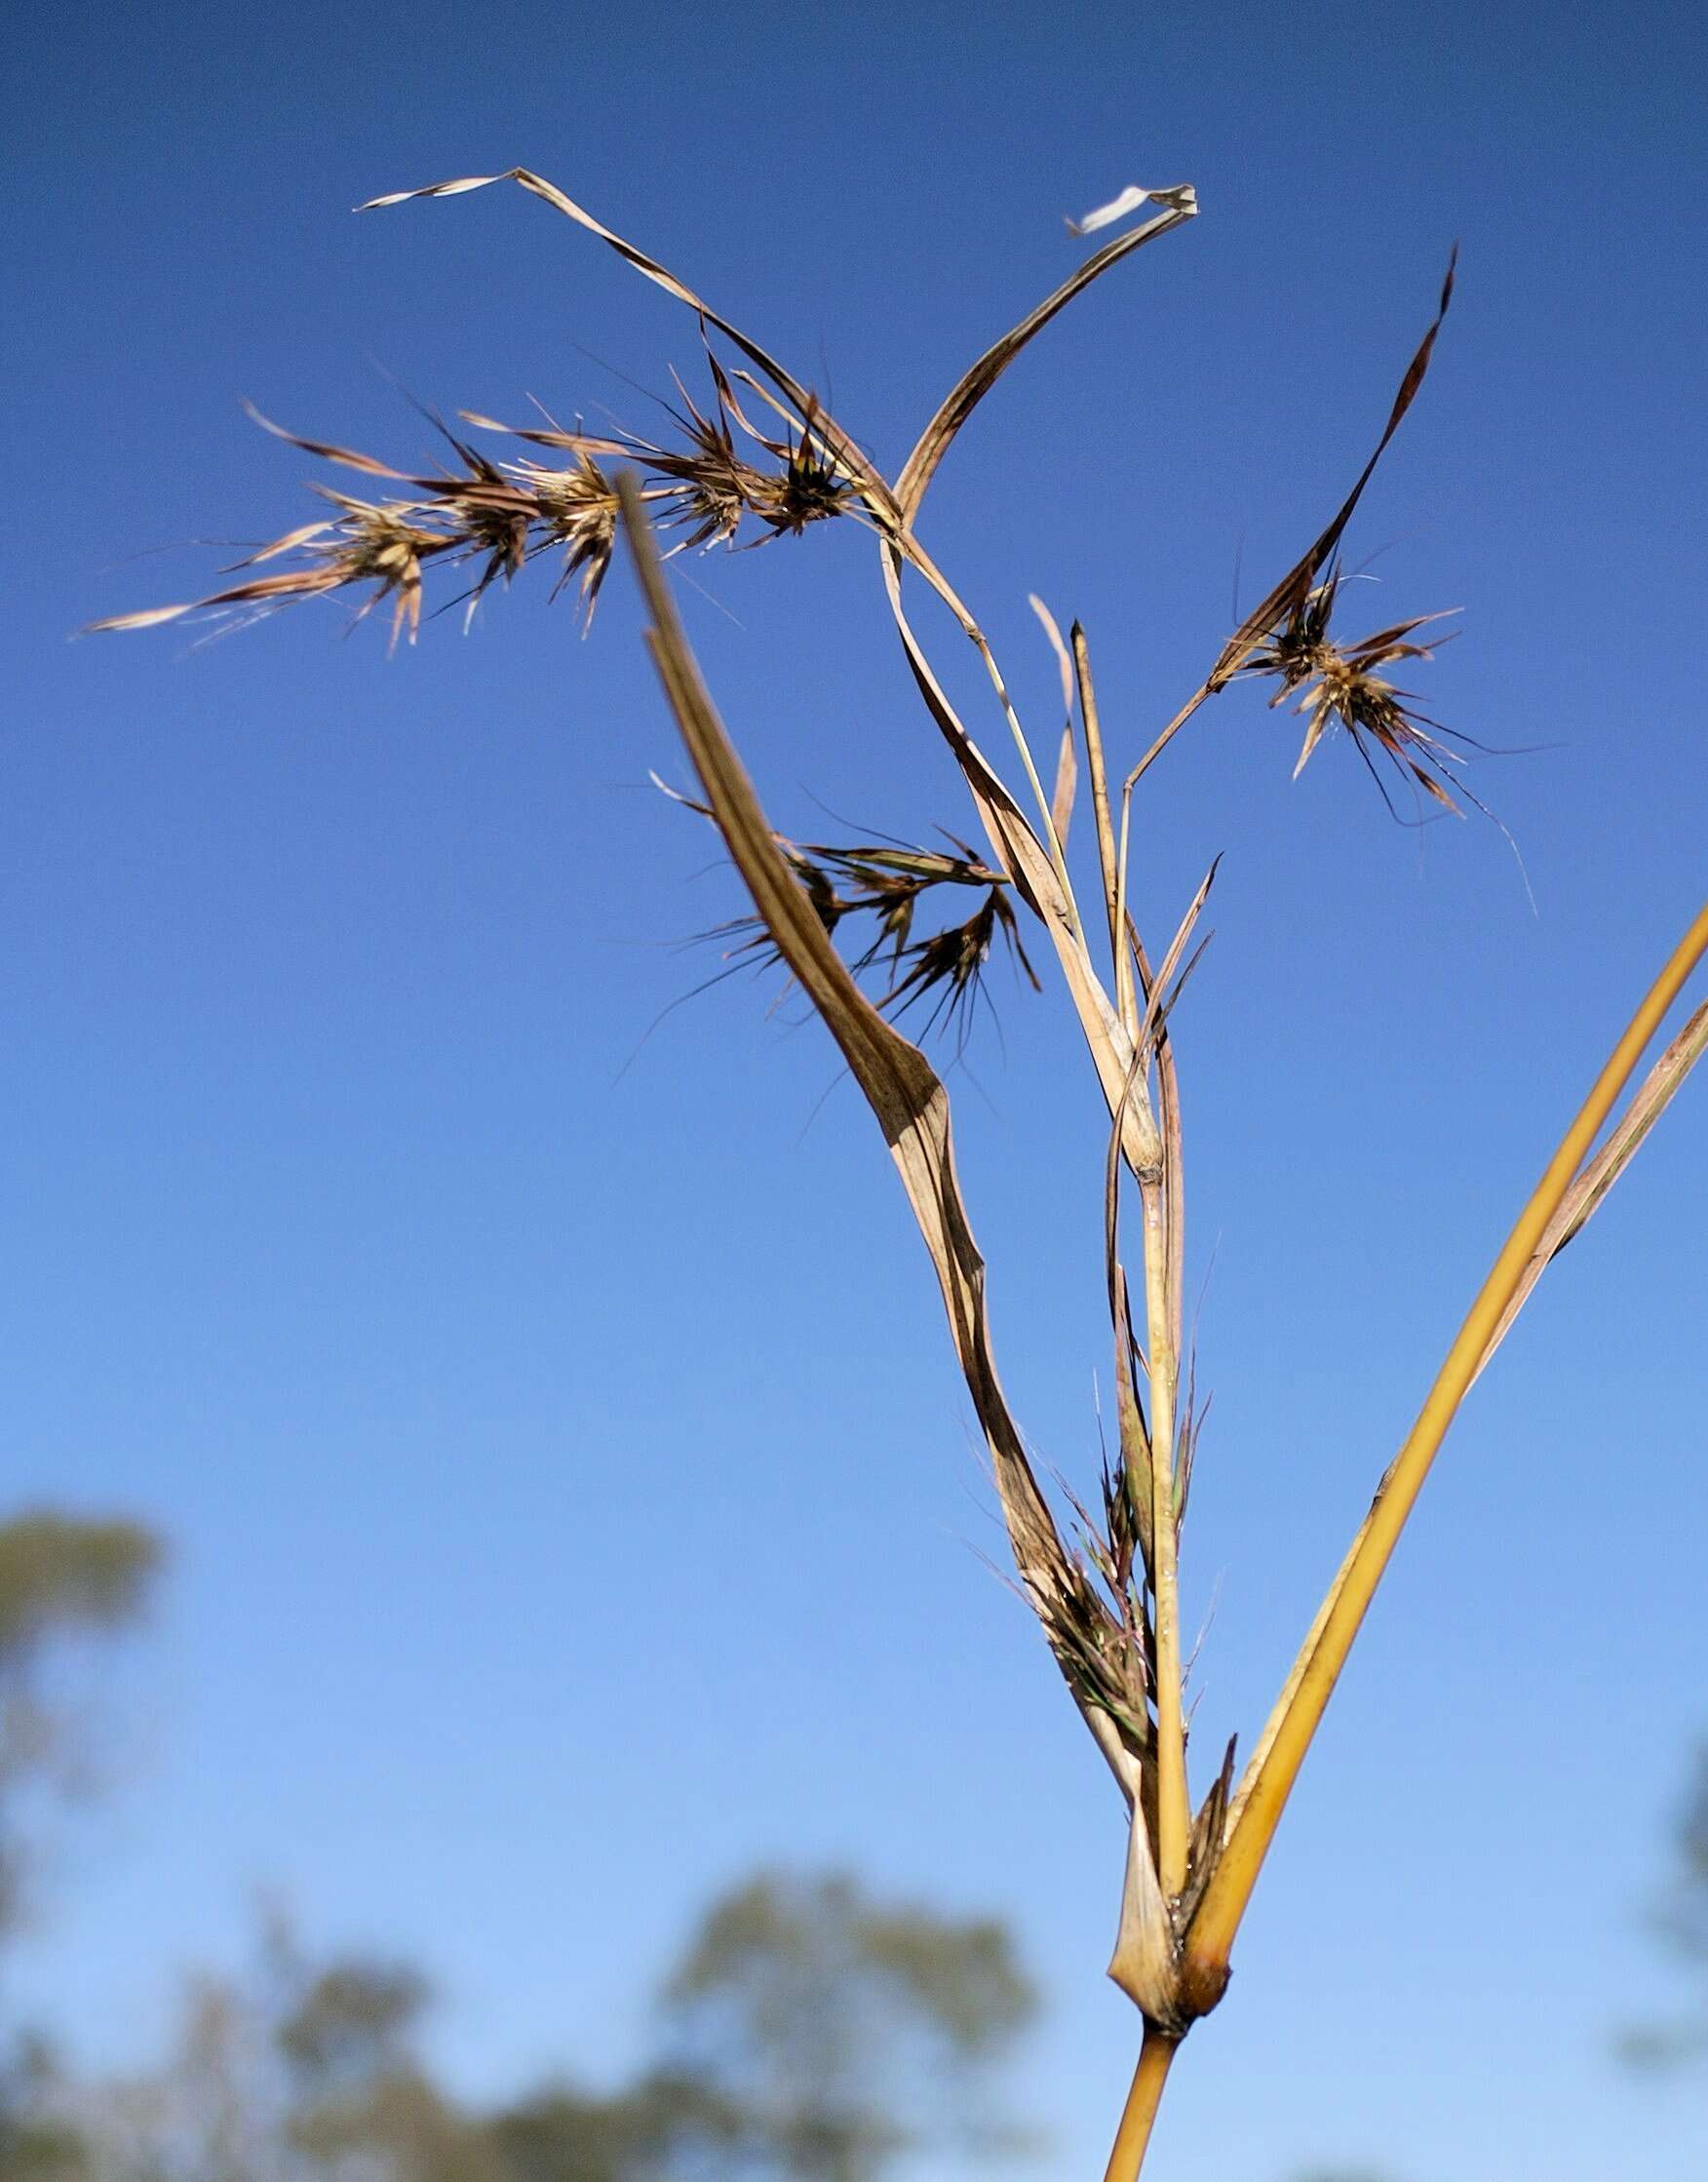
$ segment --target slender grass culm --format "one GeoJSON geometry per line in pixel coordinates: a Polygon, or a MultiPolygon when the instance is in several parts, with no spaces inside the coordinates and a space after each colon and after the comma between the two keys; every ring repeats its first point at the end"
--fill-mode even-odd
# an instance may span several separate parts
{"type": "Polygon", "coordinates": [[[1241,1773],[1231,1744],[1211,1780],[1188,1783],[1177,1564],[1199,1419],[1184,1316],[1182,1123],[1172,1027],[1214,867],[1163,947],[1148,949],[1128,910],[1128,854],[1137,792],[1157,756],[1214,695],[1256,680],[1304,720],[1300,766],[1337,727],[1372,771],[1452,809],[1467,799],[1460,747],[1386,675],[1429,656],[1426,614],[1349,640],[1338,633],[1339,543],[1379,460],[1422,384],[1453,294],[1453,267],[1370,459],[1324,529],[1226,641],[1202,682],[1128,770],[1110,772],[1085,635],[1032,603],[1060,665],[1067,721],[1048,792],[990,643],[917,534],[925,494],[961,426],[1023,347],[1102,273],[1195,217],[1192,188],[1130,189],[1078,224],[1088,234],[1140,214],[971,366],[944,400],[892,483],[800,380],[662,266],[532,173],[517,170],[375,199],[378,207],[513,181],[580,225],[695,314],[706,347],[711,394],[699,404],[680,387],[666,441],[541,427],[516,433],[527,456],[496,461],[447,431],[450,464],[413,476],[346,449],[281,434],[310,453],[373,480],[374,499],[321,487],[331,512],[254,552],[210,598],[97,623],[134,630],[197,612],[258,615],[300,598],[356,590],[362,614],[389,601],[392,636],[416,634],[429,571],[455,567],[468,604],[547,555],[589,617],[622,532],[646,601],[648,647],[700,785],[694,808],[716,825],[752,897],[753,915],[724,929],[732,959],[780,962],[825,1022],[882,1129],[937,1273],[952,1340],[986,1441],[1022,1587],[1132,1817],[1110,1974],[1141,2011],[1140,2055],[1106,2167],[1106,2182],[1135,2182],[1178,2046],[1223,1996],[1235,1936],[1299,1771],[1380,1578],[1453,1417],[1548,1264],[1589,1219],[1708,1043],[1708,1002],[1698,1007],[1606,1126],[1708,944],[1705,907],[1642,1001],[1511,1231],[1360,1527],[1241,1773]],[[958,1188],[945,1084],[892,1019],[922,1003],[931,1024],[964,1025],[998,939],[1034,982],[1024,936],[1039,927],[1065,981],[1107,1110],[1104,1253],[1118,1430],[1094,1515],[1079,1508],[1081,1542],[1065,1542],[998,1384],[987,1320],[984,1266],[958,1188]],[[989,848],[798,844],[773,832],[687,648],[664,570],[670,551],[788,535],[841,518],[872,530],[889,608],[924,710],[956,760],[989,848]],[[978,653],[1012,741],[1025,794],[1013,793],[972,739],[911,621],[905,585],[934,594],[978,653]],[[1098,892],[1082,916],[1066,851],[1081,778],[1095,826],[1098,892]],[[1125,1219],[1138,1227],[1137,1298],[1122,1250],[1125,1219]]]}

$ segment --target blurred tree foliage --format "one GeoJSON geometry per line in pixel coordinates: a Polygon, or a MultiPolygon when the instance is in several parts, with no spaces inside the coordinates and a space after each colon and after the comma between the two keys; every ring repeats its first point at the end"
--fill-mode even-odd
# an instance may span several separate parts
{"type": "Polygon", "coordinates": [[[34,1846],[33,1829],[44,1795],[84,1795],[99,1782],[100,1740],[96,1724],[66,1678],[65,1667],[90,1639],[109,1639],[140,1618],[163,1553],[158,1538],[142,1526],[122,1520],[94,1520],[36,1510],[0,1523],[0,1939],[13,1929],[23,1912],[34,1846]]]}
{"type": "Polygon", "coordinates": [[[245,1980],[196,1980],[187,1991],[174,2049],[160,2070],[127,2083],[59,2090],[39,2124],[77,2163],[63,2168],[0,2161],[3,2182],[878,2182],[904,2154],[929,2146],[976,2151],[981,2165],[1023,2140],[995,2119],[989,2073],[1030,2017],[1035,2004],[1005,1928],[990,1919],[952,1920],[923,1905],[878,1903],[846,1878],[796,1879],[766,1873],[721,1898],[707,1912],[660,1997],[658,2055],[631,2084],[604,2095],[558,2083],[493,2111],[470,2111],[436,2084],[420,2048],[430,1989],[407,1965],[352,1957],[313,1966],[275,1919],[245,1980]]]}
{"type": "MultiPolygon", "coordinates": [[[[158,1538],[139,1524],[35,1510],[0,1522],[0,1944],[16,1932],[30,1907],[30,1890],[57,1802],[90,1796],[101,1783],[106,1737],[77,1675],[89,1645],[119,1636],[142,1616],[163,1554],[158,1538]]],[[[50,2046],[15,2025],[9,2009],[0,2019],[0,2176],[7,2182],[85,2182],[88,2171],[80,2137],[57,2111],[60,2084],[50,2046]]]]}
{"type": "Polygon", "coordinates": [[[1703,1986],[1694,2009],[1670,2022],[1638,2026],[1626,2032],[1620,2040],[1621,2052],[1633,2065],[1650,2068],[1672,2067],[1708,2057],[1708,1745],[1699,1751],[1675,1830],[1673,1866],[1652,1919],[1660,1942],[1681,1961],[1694,1968],[1703,1986]]]}
{"type": "MultiPolygon", "coordinates": [[[[1007,1929],[992,1919],[953,1920],[923,1904],[875,1902],[853,1880],[763,1874],[712,1904],[660,1995],[658,2053],[633,2082],[606,2095],[557,2084],[492,2112],[469,2112],[438,2085],[420,2048],[430,1989],[409,1966],[356,1956],[311,1964],[279,1919],[267,1921],[253,1968],[243,1978],[198,1976],[187,1984],[167,2059],[156,2069],[124,2082],[69,2082],[47,2046],[0,2022],[0,2182],[878,2182],[906,2153],[930,2146],[972,2151],[984,2162],[1023,2142],[993,2102],[989,2076],[1035,2008],[1007,1929]]],[[[37,1510],[0,1522],[0,1941],[22,1920],[55,1800],[92,1792],[104,1775],[105,1739],[80,1681],[89,1648],[124,1634],[143,1614],[163,1556],[159,1539],[142,1525],[37,1510]]]]}
{"type": "Polygon", "coordinates": [[[797,1883],[765,1874],[721,1899],[710,1910],[664,1993],[673,2048],[681,2075],[701,2083],[743,2126],[755,2172],[820,2182],[867,2182],[907,2151],[945,2144],[989,2157],[1015,2148],[1011,2130],[989,2112],[989,2063],[1005,2049],[1036,2007],[1005,1929],[993,1920],[951,1921],[918,1904],[876,1904],[844,1877],[797,1883]]]}
{"type": "Polygon", "coordinates": [[[56,2110],[60,2090],[59,2073],[51,2047],[41,2039],[26,2033],[14,2038],[0,2065],[0,2176],[7,2182],[90,2182],[86,2149],[78,2131],[56,2110]]]}

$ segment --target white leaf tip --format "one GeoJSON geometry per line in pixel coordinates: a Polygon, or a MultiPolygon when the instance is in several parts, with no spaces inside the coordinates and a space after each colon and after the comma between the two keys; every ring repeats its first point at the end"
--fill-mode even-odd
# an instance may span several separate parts
{"type": "Polygon", "coordinates": [[[1119,220],[1147,203],[1187,215],[1195,214],[1198,209],[1195,188],[1189,182],[1159,188],[1147,188],[1130,184],[1113,198],[1077,220],[1068,217],[1067,224],[1071,235],[1082,236],[1095,232],[1119,220]]]}

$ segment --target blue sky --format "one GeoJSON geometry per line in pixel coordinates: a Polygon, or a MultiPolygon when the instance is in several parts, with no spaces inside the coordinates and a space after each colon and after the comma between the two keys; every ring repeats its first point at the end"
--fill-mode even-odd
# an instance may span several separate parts
{"type": "MultiPolygon", "coordinates": [[[[944,467],[926,535],[989,628],[1030,718],[1058,708],[1026,593],[1086,620],[1115,748],[1135,755],[1199,679],[1230,623],[1314,535],[1365,457],[1458,238],[1462,284],[1431,374],[1347,541],[1375,576],[1369,621],[1461,606],[1425,709],[1500,747],[1473,778],[1521,844],[1537,910],[1492,825],[1394,826],[1343,746],[1290,784],[1294,727],[1249,693],[1219,699],[1159,767],[1134,859],[1142,919],[1166,932],[1217,850],[1216,942],[1178,1023],[1209,1424],[1186,1542],[1203,1752],[1258,1726],[1323,1584],[1493,1250],[1617,1029],[1703,895],[1703,22],[1692,8],[967,9],[441,8],[56,8],[14,31],[5,335],[17,479],[0,875],[7,1496],[143,1512],[172,1537],[175,1568],[135,1684],[144,1711],[122,1799],[83,1832],[16,1989],[93,2063],[145,2053],[181,1966],[235,1958],[256,1886],[284,1890],[313,1938],[412,1951],[444,1984],[436,2050],[472,2094],[560,2069],[613,2079],[642,2047],[647,1991],[697,1903],[758,1858],[786,1856],[1013,1917],[1051,2004],[1017,2092],[1054,2135],[1051,2174],[1099,2171],[1132,2054],[1132,2011],[1102,1979],[1119,1882],[1118,1811],[1025,1615],[980,1559],[1001,1545],[925,1264],[876,1137],[817,1033],[738,982],[650,1024],[707,966],[676,943],[741,907],[700,830],[645,785],[682,772],[619,570],[585,644],[538,570],[462,638],[448,616],[408,652],[314,606],[200,649],[180,633],[67,644],[85,620],[207,589],[225,550],[303,522],[309,461],[253,430],[238,405],[409,463],[431,449],[402,393],[521,419],[529,398],[644,424],[693,324],[547,209],[510,190],[352,219],[374,192],[526,162],[674,266],[808,377],[892,470],[961,366],[1076,261],[1061,222],[1130,181],[1196,183],[1203,215],[1102,283],[1014,369],[944,467]]],[[[1238,1951],[1234,1991],[1176,2072],[1157,2171],[1263,2178],[1335,2157],[1421,2182],[1686,2172],[1708,2124],[1701,2087],[1634,2087],[1606,2058],[1613,2025],[1672,1996],[1640,1925],[1691,1743],[1707,1722],[1699,1392],[1708,1133],[1694,1085],[1471,1398],[1312,1757],[1238,1951]]],[[[822,834],[820,804],[903,835],[971,823],[887,632],[869,539],[846,527],[681,570],[690,634],[779,826],[822,834]]],[[[1043,1463],[1089,1481],[1104,1350],[1100,1108],[1061,996],[1019,994],[951,1083],[1006,1383],[1043,1463]]],[[[993,755],[1001,727],[948,628],[936,650],[993,755]]]]}

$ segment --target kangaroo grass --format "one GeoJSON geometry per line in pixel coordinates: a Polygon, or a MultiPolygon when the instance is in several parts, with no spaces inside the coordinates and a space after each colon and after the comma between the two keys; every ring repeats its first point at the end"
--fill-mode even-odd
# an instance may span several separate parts
{"type": "Polygon", "coordinates": [[[1613,1121],[1613,1110],[1708,944],[1705,907],[1632,1019],[1496,1259],[1325,1598],[1242,1775],[1231,1741],[1195,1802],[1188,1774],[1178,1562],[1202,1412],[1185,1326],[1184,1132],[1174,1032],[1216,876],[1213,864],[1154,962],[1134,923],[1129,881],[1138,792],[1165,748],[1213,695],[1259,681],[1305,720],[1295,774],[1337,728],[1379,780],[1378,760],[1433,804],[1458,810],[1468,751],[1391,678],[1430,661],[1437,613],[1411,615],[1353,642],[1337,633],[1340,545],[1376,469],[1423,384],[1454,292],[1455,260],[1366,465],[1323,530],[1221,646],[1198,687],[1121,777],[1118,817],[1086,631],[1030,600],[1057,666],[1064,719],[1048,795],[1007,680],[980,624],[917,535],[925,495],[964,423],[1026,346],[1107,270],[1197,215],[1194,190],[1128,188],[1068,229],[1100,232],[1148,206],[1146,220],[1107,241],[966,370],[927,423],[892,484],[805,383],[672,272],[527,169],[374,198],[373,209],[513,182],[592,235],[694,314],[711,390],[698,400],[679,377],[658,437],[547,423],[512,430],[466,411],[461,423],[537,450],[498,460],[435,419],[449,457],[434,472],[409,471],[258,421],[300,452],[384,483],[377,499],[317,484],[330,515],[279,536],[225,571],[240,578],[194,603],[116,615],[96,627],[135,631],[195,614],[255,616],[312,598],[351,593],[359,618],[389,601],[392,638],[417,636],[428,579],[455,570],[468,611],[544,554],[560,560],[554,594],[575,583],[585,628],[622,533],[647,611],[646,643],[700,790],[682,800],[717,827],[752,901],[752,913],[718,928],[728,966],[779,967],[823,1019],[878,1123],[933,1264],[958,1362],[983,1431],[1021,1586],[1130,1815],[1110,1976],[1141,2009],[1144,2034],[1105,2182],[1135,2182],[1180,2043],[1224,1996],[1235,1936],[1302,1761],[1417,1494],[1459,1405],[1551,1261],[1590,1220],[1708,1045],[1708,1002],[1689,1018],[1613,1121]],[[965,1028],[998,941],[1036,987],[1023,933],[1029,918],[1044,929],[1107,1110],[1103,1242],[1116,1413],[1095,1516],[1077,1501],[1078,1537],[1065,1540],[1002,1391],[992,1352],[985,1273],[956,1174],[949,1097],[940,1074],[892,1019],[924,1002],[923,1032],[965,1028]],[[884,593],[913,688],[959,768],[988,852],[945,830],[940,850],[877,837],[843,844],[795,842],[773,829],[705,685],[677,614],[666,562],[684,551],[772,543],[840,520],[873,532],[884,593]],[[979,656],[1019,766],[1023,794],[1011,790],[948,697],[911,610],[922,595],[979,656]],[[1090,799],[1100,912],[1087,931],[1067,856],[1080,795],[1090,799]],[[1123,1215],[1138,1218],[1137,1305],[1123,1255],[1123,1215]],[[967,902],[927,930],[921,905],[967,902]]]}

